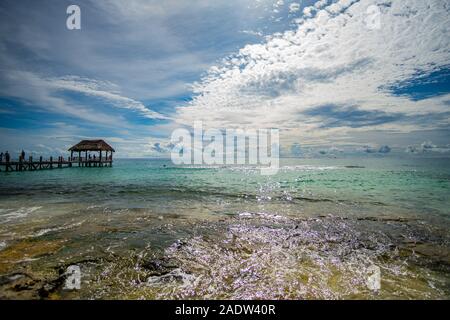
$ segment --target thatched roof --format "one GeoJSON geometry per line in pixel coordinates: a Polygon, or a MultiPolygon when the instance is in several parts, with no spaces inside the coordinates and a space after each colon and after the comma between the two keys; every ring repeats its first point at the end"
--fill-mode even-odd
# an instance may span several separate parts
{"type": "Polygon", "coordinates": [[[115,152],[115,150],[108,144],[103,140],[82,140],[82,141],[75,145],[70,148],[69,151],[110,151],[115,152]]]}

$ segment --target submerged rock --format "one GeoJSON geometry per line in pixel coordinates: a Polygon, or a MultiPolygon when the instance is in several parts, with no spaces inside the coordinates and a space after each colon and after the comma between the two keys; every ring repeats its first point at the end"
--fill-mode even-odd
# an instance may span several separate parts
{"type": "Polygon", "coordinates": [[[62,246],[63,240],[53,241],[33,241],[25,240],[11,245],[0,251],[0,274],[4,274],[9,272],[14,269],[18,263],[25,262],[45,256],[50,255],[58,251],[62,246]]]}
{"type": "Polygon", "coordinates": [[[148,271],[149,271],[151,276],[159,276],[167,274],[173,270],[177,268],[177,266],[171,262],[167,258],[164,258],[160,259],[155,259],[147,261],[142,264],[141,263],[141,267],[148,271]]]}
{"type": "Polygon", "coordinates": [[[56,291],[62,287],[65,279],[64,275],[57,276],[56,278],[40,279],[26,273],[15,273],[11,274],[0,276],[0,299],[44,299],[53,298],[56,291]]]}
{"type": "Polygon", "coordinates": [[[40,281],[35,279],[29,275],[25,273],[13,273],[6,275],[0,276],[0,299],[34,299],[39,298],[37,291],[40,285],[40,281]]]}

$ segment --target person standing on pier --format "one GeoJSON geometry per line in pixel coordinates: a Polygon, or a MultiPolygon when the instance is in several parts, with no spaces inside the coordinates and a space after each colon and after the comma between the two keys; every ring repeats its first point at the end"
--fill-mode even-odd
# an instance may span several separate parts
{"type": "Polygon", "coordinates": [[[5,155],[5,159],[6,163],[9,163],[10,161],[10,156],[8,151],[6,151],[5,155]]]}
{"type": "Polygon", "coordinates": [[[21,158],[23,162],[25,159],[25,153],[23,149],[21,152],[21,158]]]}
{"type": "Polygon", "coordinates": [[[3,162],[3,152],[1,152],[0,155],[0,163],[3,162]]]}

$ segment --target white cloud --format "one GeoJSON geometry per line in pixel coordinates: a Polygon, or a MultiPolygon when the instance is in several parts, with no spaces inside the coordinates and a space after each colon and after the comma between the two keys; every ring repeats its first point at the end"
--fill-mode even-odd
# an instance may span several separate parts
{"type": "Polygon", "coordinates": [[[419,145],[411,145],[407,147],[405,151],[411,153],[446,153],[450,152],[450,145],[440,146],[434,144],[433,142],[429,141],[425,141],[419,145]]]}
{"type": "Polygon", "coordinates": [[[327,6],[328,0],[318,0],[320,1],[316,1],[314,5],[314,7],[318,9],[323,8],[326,4],[327,6]]]}
{"type": "Polygon", "coordinates": [[[167,119],[165,116],[151,110],[138,101],[124,96],[120,95],[117,87],[110,83],[106,82],[71,76],[58,78],[43,78],[31,72],[21,71],[10,71],[3,74],[4,85],[0,90],[0,94],[4,96],[20,99],[26,103],[51,112],[71,116],[86,121],[116,128],[124,128],[130,126],[120,114],[115,116],[108,113],[99,111],[94,108],[71,102],[67,99],[62,97],[57,93],[64,92],[75,92],[104,100],[106,104],[115,108],[121,108],[137,112],[147,118],[156,119],[167,119]]]}
{"type": "MultiPolygon", "coordinates": [[[[278,8],[283,6],[284,4],[284,0],[277,0],[273,5],[274,8],[278,8]]],[[[278,12],[277,10],[276,12],[278,12]]]]}
{"type": "Polygon", "coordinates": [[[12,71],[2,74],[2,78],[3,86],[0,87],[0,95],[6,97],[19,99],[28,105],[58,114],[68,115],[82,120],[99,124],[106,126],[120,126],[125,127],[126,123],[123,118],[107,114],[79,104],[71,103],[55,94],[55,87],[49,79],[42,78],[32,72],[22,71],[12,71]]]}
{"type": "Polygon", "coordinates": [[[314,11],[315,11],[314,7],[310,6],[311,7],[305,7],[303,11],[304,16],[307,17],[311,17],[314,11]]]}
{"type": "Polygon", "coordinates": [[[289,6],[289,11],[290,13],[294,13],[300,10],[300,4],[298,3],[294,3],[296,2],[292,3],[289,6]]]}
{"type": "Polygon", "coordinates": [[[448,64],[449,48],[449,36],[448,9],[443,1],[435,0],[382,1],[370,0],[354,1],[350,0],[340,0],[328,7],[325,0],[313,6],[317,12],[312,18],[303,20],[296,30],[269,37],[265,43],[245,46],[236,54],[227,58],[220,64],[211,68],[203,80],[193,87],[198,96],[188,105],[178,108],[176,121],[189,126],[196,120],[203,120],[206,125],[217,127],[277,127],[283,129],[285,140],[306,143],[324,143],[339,136],[351,140],[351,136],[367,130],[375,130],[399,132],[433,128],[448,123],[448,116],[437,122],[414,123],[409,120],[431,113],[447,112],[450,95],[415,101],[402,96],[395,96],[385,89],[386,85],[409,79],[419,70],[424,73],[431,72],[448,64]],[[368,115],[380,113],[405,115],[389,122],[374,122],[360,128],[347,125],[331,127],[322,127],[327,115],[305,116],[306,112],[327,104],[339,106],[357,106],[357,111],[368,115]],[[381,15],[381,28],[377,30],[369,29],[366,24],[368,6],[380,3],[391,5],[380,5],[381,15]]]}
{"type": "Polygon", "coordinates": [[[151,110],[140,102],[130,98],[123,96],[117,91],[117,87],[113,84],[109,82],[89,79],[72,76],[65,77],[45,80],[48,82],[49,87],[59,90],[64,90],[76,92],[86,95],[102,99],[116,107],[135,111],[150,119],[167,119],[167,117],[151,110]]]}

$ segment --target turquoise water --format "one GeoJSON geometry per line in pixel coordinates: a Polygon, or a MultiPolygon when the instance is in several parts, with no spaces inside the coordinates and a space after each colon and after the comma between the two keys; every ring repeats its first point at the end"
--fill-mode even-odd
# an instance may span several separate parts
{"type": "Polygon", "coordinates": [[[76,168],[35,172],[1,173],[0,200],[0,272],[1,278],[0,296],[7,298],[136,298],[153,299],[176,298],[270,298],[278,299],[417,298],[449,298],[449,275],[450,161],[443,158],[381,158],[316,159],[282,159],[279,173],[273,176],[262,176],[258,167],[207,167],[175,166],[168,160],[115,160],[113,168],[76,168]],[[81,290],[69,291],[61,288],[61,270],[72,264],[82,267],[83,279],[81,290]],[[381,269],[381,289],[374,291],[366,286],[367,270],[373,264],[381,269]],[[17,283],[26,289],[17,291],[17,283]]]}

